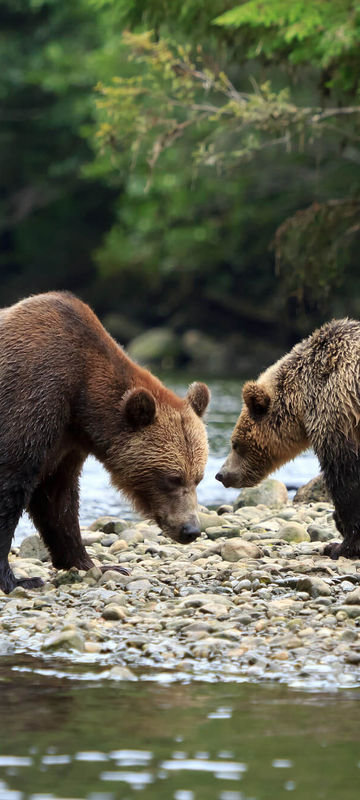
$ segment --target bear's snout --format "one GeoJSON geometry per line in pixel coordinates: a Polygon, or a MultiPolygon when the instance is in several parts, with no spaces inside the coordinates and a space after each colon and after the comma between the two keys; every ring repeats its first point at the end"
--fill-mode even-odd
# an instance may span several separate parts
{"type": "Polygon", "coordinates": [[[225,488],[229,488],[232,484],[231,483],[231,476],[230,476],[224,472],[219,471],[216,475],[215,478],[223,484],[225,488]]]}
{"type": "Polygon", "coordinates": [[[196,540],[199,536],[201,532],[198,526],[191,523],[185,523],[180,530],[178,538],[179,543],[184,544],[189,544],[196,540]]]}

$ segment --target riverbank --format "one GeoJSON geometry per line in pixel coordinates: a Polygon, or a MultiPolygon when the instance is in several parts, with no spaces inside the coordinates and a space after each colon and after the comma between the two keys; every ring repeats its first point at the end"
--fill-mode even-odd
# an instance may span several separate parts
{"type": "Polygon", "coordinates": [[[11,554],[12,565],[18,577],[40,575],[46,582],[43,588],[34,592],[18,587],[8,596],[0,594],[0,654],[10,656],[25,653],[49,660],[62,658],[64,667],[88,664],[101,677],[119,680],[136,680],[151,673],[155,679],[281,681],[294,688],[323,689],[360,686],[360,562],[342,558],[335,562],[321,554],[325,542],[337,537],[330,503],[295,504],[288,501],[285,486],[277,499],[269,498],[269,505],[223,506],[218,512],[200,511],[202,537],[186,549],[162,536],[153,524],[104,517],[82,532],[86,548],[98,566],[86,573],[74,569],[66,573],[53,570],[38,536],[29,537],[11,554]],[[126,576],[112,570],[103,575],[97,567],[103,563],[123,564],[132,572],[126,576]]]}

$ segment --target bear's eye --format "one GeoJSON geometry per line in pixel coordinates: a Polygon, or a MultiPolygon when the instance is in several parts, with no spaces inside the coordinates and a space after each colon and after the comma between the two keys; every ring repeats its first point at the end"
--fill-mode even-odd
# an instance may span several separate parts
{"type": "Polygon", "coordinates": [[[238,455],[242,455],[244,452],[244,446],[238,442],[234,441],[233,443],[232,441],[232,448],[238,455]]]}
{"type": "Polygon", "coordinates": [[[184,480],[182,476],[173,474],[174,475],[164,475],[162,481],[164,489],[169,490],[173,490],[180,487],[184,485],[184,480]]]}

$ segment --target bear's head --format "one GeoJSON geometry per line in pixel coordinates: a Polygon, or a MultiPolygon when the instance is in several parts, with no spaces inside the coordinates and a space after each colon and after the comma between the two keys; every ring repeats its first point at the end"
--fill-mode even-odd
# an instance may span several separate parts
{"type": "Polygon", "coordinates": [[[126,494],[136,509],[159,525],[164,533],[177,542],[184,544],[194,541],[200,533],[197,515],[197,502],[196,487],[202,479],[208,455],[208,447],[206,431],[202,418],[210,399],[210,392],[205,384],[195,382],[191,385],[185,398],[181,399],[164,388],[157,390],[154,382],[154,392],[147,388],[135,388],[127,392],[122,401],[122,422],[123,432],[121,448],[112,447],[110,470],[114,484],[126,494]]]}
{"type": "Polygon", "coordinates": [[[308,442],[294,396],[290,392],[286,393],[283,386],[280,391],[274,380],[267,382],[262,375],[258,382],[250,381],[245,384],[243,390],[244,404],[231,437],[231,451],[216,477],[226,487],[242,488],[256,485],[270,473],[295,456],[308,446],[308,442]]]}

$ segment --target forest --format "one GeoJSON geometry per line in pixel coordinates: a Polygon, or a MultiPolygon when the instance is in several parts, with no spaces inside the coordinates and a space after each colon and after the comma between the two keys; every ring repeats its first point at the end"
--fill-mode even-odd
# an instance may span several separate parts
{"type": "Polygon", "coordinates": [[[0,38],[1,148],[1,306],[33,292],[67,288],[90,302],[120,343],[134,342],[133,355],[151,362],[157,349],[161,367],[192,365],[205,372],[246,374],[270,361],[327,318],[360,314],[360,275],[358,270],[360,186],[360,47],[360,3],[355,0],[246,0],[234,6],[234,0],[134,0],[131,4],[125,0],[2,0],[0,38]]]}

